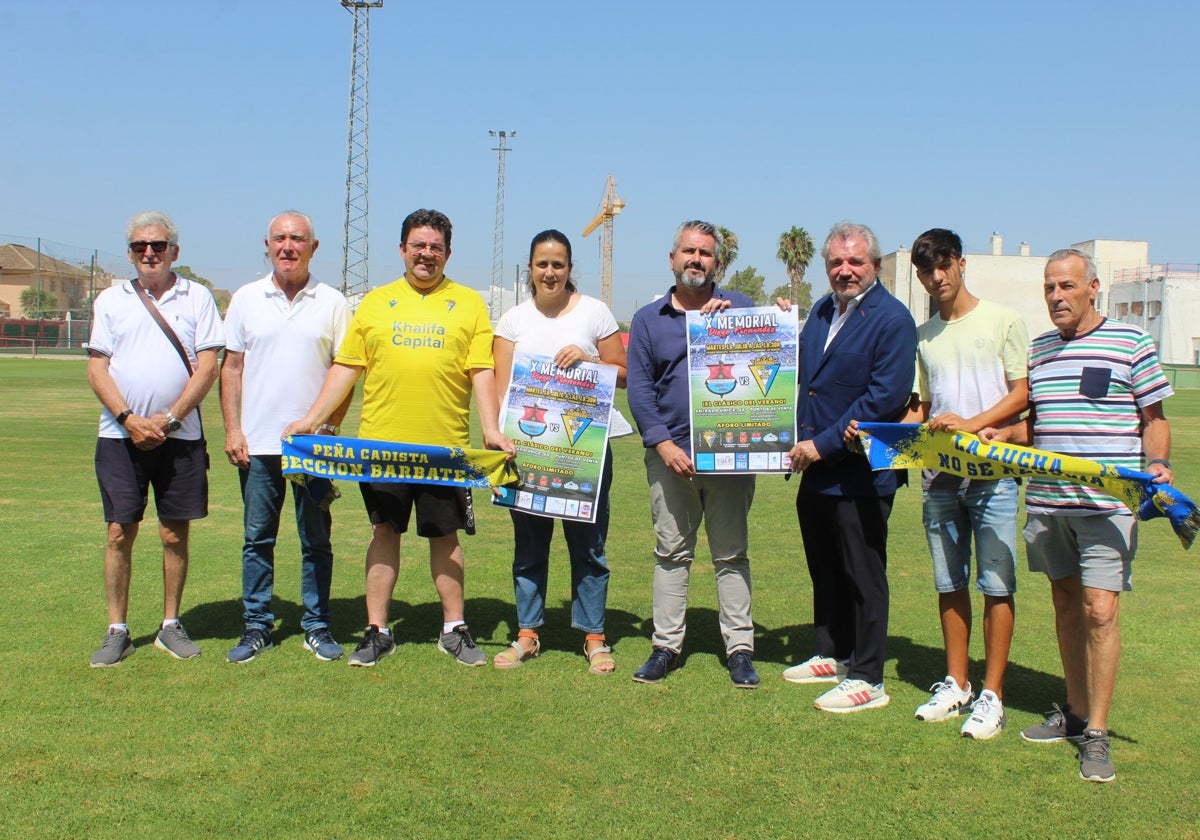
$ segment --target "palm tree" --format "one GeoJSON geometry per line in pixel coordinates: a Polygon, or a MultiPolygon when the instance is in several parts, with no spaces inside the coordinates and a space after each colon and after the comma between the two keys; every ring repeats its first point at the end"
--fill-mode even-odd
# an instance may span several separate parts
{"type": "Polygon", "coordinates": [[[715,278],[715,282],[718,286],[725,277],[727,269],[737,258],[739,245],[737,235],[725,227],[717,226],[722,238],[722,242],[719,254],[719,264],[715,278]]]}
{"type": "MultiPolygon", "coordinates": [[[[777,258],[784,263],[791,286],[790,299],[800,306],[801,285],[804,281],[804,275],[815,253],[815,245],[811,236],[804,228],[794,226],[780,236],[777,258]]],[[[806,310],[811,304],[811,290],[809,290],[808,301],[804,306],[806,310]]]]}

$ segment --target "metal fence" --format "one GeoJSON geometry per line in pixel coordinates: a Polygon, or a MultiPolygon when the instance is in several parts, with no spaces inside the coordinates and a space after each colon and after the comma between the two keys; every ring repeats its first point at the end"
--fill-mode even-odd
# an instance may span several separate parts
{"type": "Polygon", "coordinates": [[[125,255],[59,242],[41,237],[18,236],[0,233],[0,352],[36,355],[47,351],[79,353],[90,336],[92,303],[97,295],[117,279],[131,277],[131,268],[125,255]]]}

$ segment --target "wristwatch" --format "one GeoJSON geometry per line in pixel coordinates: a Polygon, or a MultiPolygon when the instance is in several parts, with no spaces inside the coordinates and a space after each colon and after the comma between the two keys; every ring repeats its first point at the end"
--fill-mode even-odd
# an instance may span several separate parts
{"type": "Polygon", "coordinates": [[[169,432],[179,431],[183,423],[178,419],[169,411],[165,413],[168,423],[167,428],[169,432]]]}
{"type": "Polygon", "coordinates": [[[128,419],[133,413],[131,409],[127,409],[116,415],[115,420],[117,424],[123,427],[128,419]]]}
{"type": "Polygon", "coordinates": [[[1152,459],[1147,462],[1147,465],[1160,464],[1168,469],[1172,469],[1171,464],[1168,460],[1160,458],[1155,458],[1157,459],[1152,459]]]}
{"type": "Polygon", "coordinates": [[[340,434],[340,426],[329,424],[323,424],[316,430],[320,433],[327,433],[335,436],[340,434]]]}

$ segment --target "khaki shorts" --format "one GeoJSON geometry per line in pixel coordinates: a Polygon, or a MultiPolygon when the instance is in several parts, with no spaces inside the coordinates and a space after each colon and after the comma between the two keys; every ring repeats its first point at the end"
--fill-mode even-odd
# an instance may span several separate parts
{"type": "Polygon", "coordinates": [[[1027,546],[1028,565],[1031,571],[1044,573],[1053,581],[1078,575],[1085,587],[1115,592],[1131,591],[1131,567],[1137,544],[1137,521],[1131,512],[1122,511],[1081,516],[1050,515],[1029,513],[1023,533],[1027,546]]]}

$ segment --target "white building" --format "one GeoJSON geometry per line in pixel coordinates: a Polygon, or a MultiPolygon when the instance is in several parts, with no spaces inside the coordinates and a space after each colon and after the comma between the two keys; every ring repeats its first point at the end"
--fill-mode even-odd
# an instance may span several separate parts
{"type": "Polygon", "coordinates": [[[1169,364],[1200,364],[1200,265],[1151,264],[1115,272],[1110,290],[1108,314],[1115,319],[1141,327],[1155,339],[1162,362],[1169,364]]]}
{"type": "MultiPolygon", "coordinates": [[[[1133,324],[1149,331],[1156,341],[1164,364],[1200,364],[1200,266],[1151,265],[1148,241],[1090,240],[1068,246],[1093,256],[1101,286],[1095,307],[1110,317],[1133,324]]],[[[1012,307],[1023,317],[1031,338],[1052,328],[1042,292],[1046,255],[1033,256],[1028,245],[1022,241],[1015,254],[1004,254],[1001,234],[991,235],[989,254],[966,254],[966,284],[973,294],[1012,307]]],[[[916,276],[909,249],[902,248],[883,257],[881,279],[897,298],[904,302],[919,324],[926,320],[936,311],[916,276]]]]}

